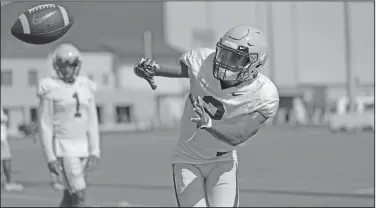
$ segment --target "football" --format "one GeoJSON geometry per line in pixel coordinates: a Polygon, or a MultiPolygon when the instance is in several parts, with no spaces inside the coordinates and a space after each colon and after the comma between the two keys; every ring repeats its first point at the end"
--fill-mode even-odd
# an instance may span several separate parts
{"type": "Polygon", "coordinates": [[[32,44],[45,44],[50,43],[57,40],[65,35],[69,31],[72,26],[74,22],[73,18],[64,7],[56,4],[42,4],[29,9],[21,14],[17,19],[11,28],[11,32],[13,36],[24,42],[32,44]]]}

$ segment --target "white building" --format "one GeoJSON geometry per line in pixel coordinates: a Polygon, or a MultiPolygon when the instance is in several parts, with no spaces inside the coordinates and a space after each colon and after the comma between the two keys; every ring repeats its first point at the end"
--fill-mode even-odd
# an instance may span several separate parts
{"type": "MultiPolygon", "coordinates": [[[[148,124],[158,115],[164,115],[166,118],[158,118],[168,123],[173,121],[167,121],[181,116],[181,101],[177,102],[175,98],[169,99],[172,101],[161,101],[161,107],[157,111],[157,102],[158,95],[163,95],[168,94],[177,95],[184,91],[188,83],[178,79],[174,79],[167,81],[163,78],[157,78],[156,80],[158,87],[157,91],[153,91],[145,80],[138,78],[133,72],[133,66],[128,63],[122,63],[118,66],[114,67],[114,57],[112,53],[102,52],[83,52],[82,55],[83,62],[80,75],[86,76],[93,80],[98,86],[98,92],[96,97],[99,120],[103,129],[109,128],[132,129],[139,125],[148,124]],[[118,77],[119,87],[115,86],[118,77]],[[115,73],[113,69],[118,69],[115,73]]],[[[9,132],[14,134],[18,132],[18,128],[20,124],[26,124],[37,119],[37,111],[38,99],[36,96],[36,86],[40,78],[53,75],[55,72],[52,67],[51,56],[44,58],[2,58],[1,63],[1,103],[5,111],[9,117],[9,132]]],[[[177,100],[182,100],[179,95],[177,100]]]]}

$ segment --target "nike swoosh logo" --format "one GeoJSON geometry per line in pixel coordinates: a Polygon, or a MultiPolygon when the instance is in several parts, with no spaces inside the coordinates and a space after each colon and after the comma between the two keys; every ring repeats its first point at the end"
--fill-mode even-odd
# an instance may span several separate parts
{"type": "Polygon", "coordinates": [[[47,14],[39,18],[34,18],[37,16],[35,15],[34,14],[33,20],[33,24],[36,25],[42,23],[42,22],[50,17],[56,13],[58,11],[54,11],[52,12],[47,14]]]}
{"type": "Polygon", "coordinates": [[[242,94],[233,92],[232,95],[233,96],[239,96],[244,94],[242,94]]]}

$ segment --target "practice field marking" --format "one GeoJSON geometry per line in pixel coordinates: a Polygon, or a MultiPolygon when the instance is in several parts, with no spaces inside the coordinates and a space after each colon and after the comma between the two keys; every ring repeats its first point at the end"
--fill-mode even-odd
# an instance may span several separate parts
{"type": "Polygon", "coordinates": [[[375,194],[374,189],[375,188],[363,188],[361,189],[356,189],[354,192],[354,193],[359,194],[372,194],[370,195],[375,194]]]}
{"type": "MultiPolygon", "coordinates": [[[[22,194],[18,194],[2,193],[1,196],[1,198],[15,199],[20,200],[24,200],[40,202],[47,202],[56,203],[60,200],[53,199],[46,197],[37,196],[22,194]]],[[[120,207],[155,207],[151,205],[131,204],[126,200],[122,200],[122,201],[115,203],[117,202],[106,202],[100,203],[92,202],[92,204],[96,204],[91,206],[95,207],[106,207],[110,206],[115,207],[113,206],[120,207]]]]}
{"type": "Polygon", "coordinates": [[[21,195],[17,194],[2,193],[1,196],[1,198],[15,199],[19,199],[33,201],[50,202],[56,202],[56,200],[46,197],[35,196],[29,195],[21,195]]]}

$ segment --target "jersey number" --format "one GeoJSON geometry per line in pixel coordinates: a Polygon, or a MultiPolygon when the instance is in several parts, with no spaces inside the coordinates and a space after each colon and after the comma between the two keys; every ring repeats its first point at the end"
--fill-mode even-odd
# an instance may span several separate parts
{"type": "Polygon", "coordinates": [[[213,120],[221,120],[224,115],[225,111],[225,109],[222,103],[211,96],[204,96],[202,100],[206,103],[208,104],[212,104],[216,109],[216,113],[215,111],[214,115],[208,110],[205,107],[204,109],[209,115],[213,120]]]}
{"type": "Polygon", "coordinates": [[[81,117],[80,109],[80,105],[78,93],[76,91],[73,95],[73,98],[77,99],[76,100],[76,112],[74,116],[77,117],[81,117]]]}

